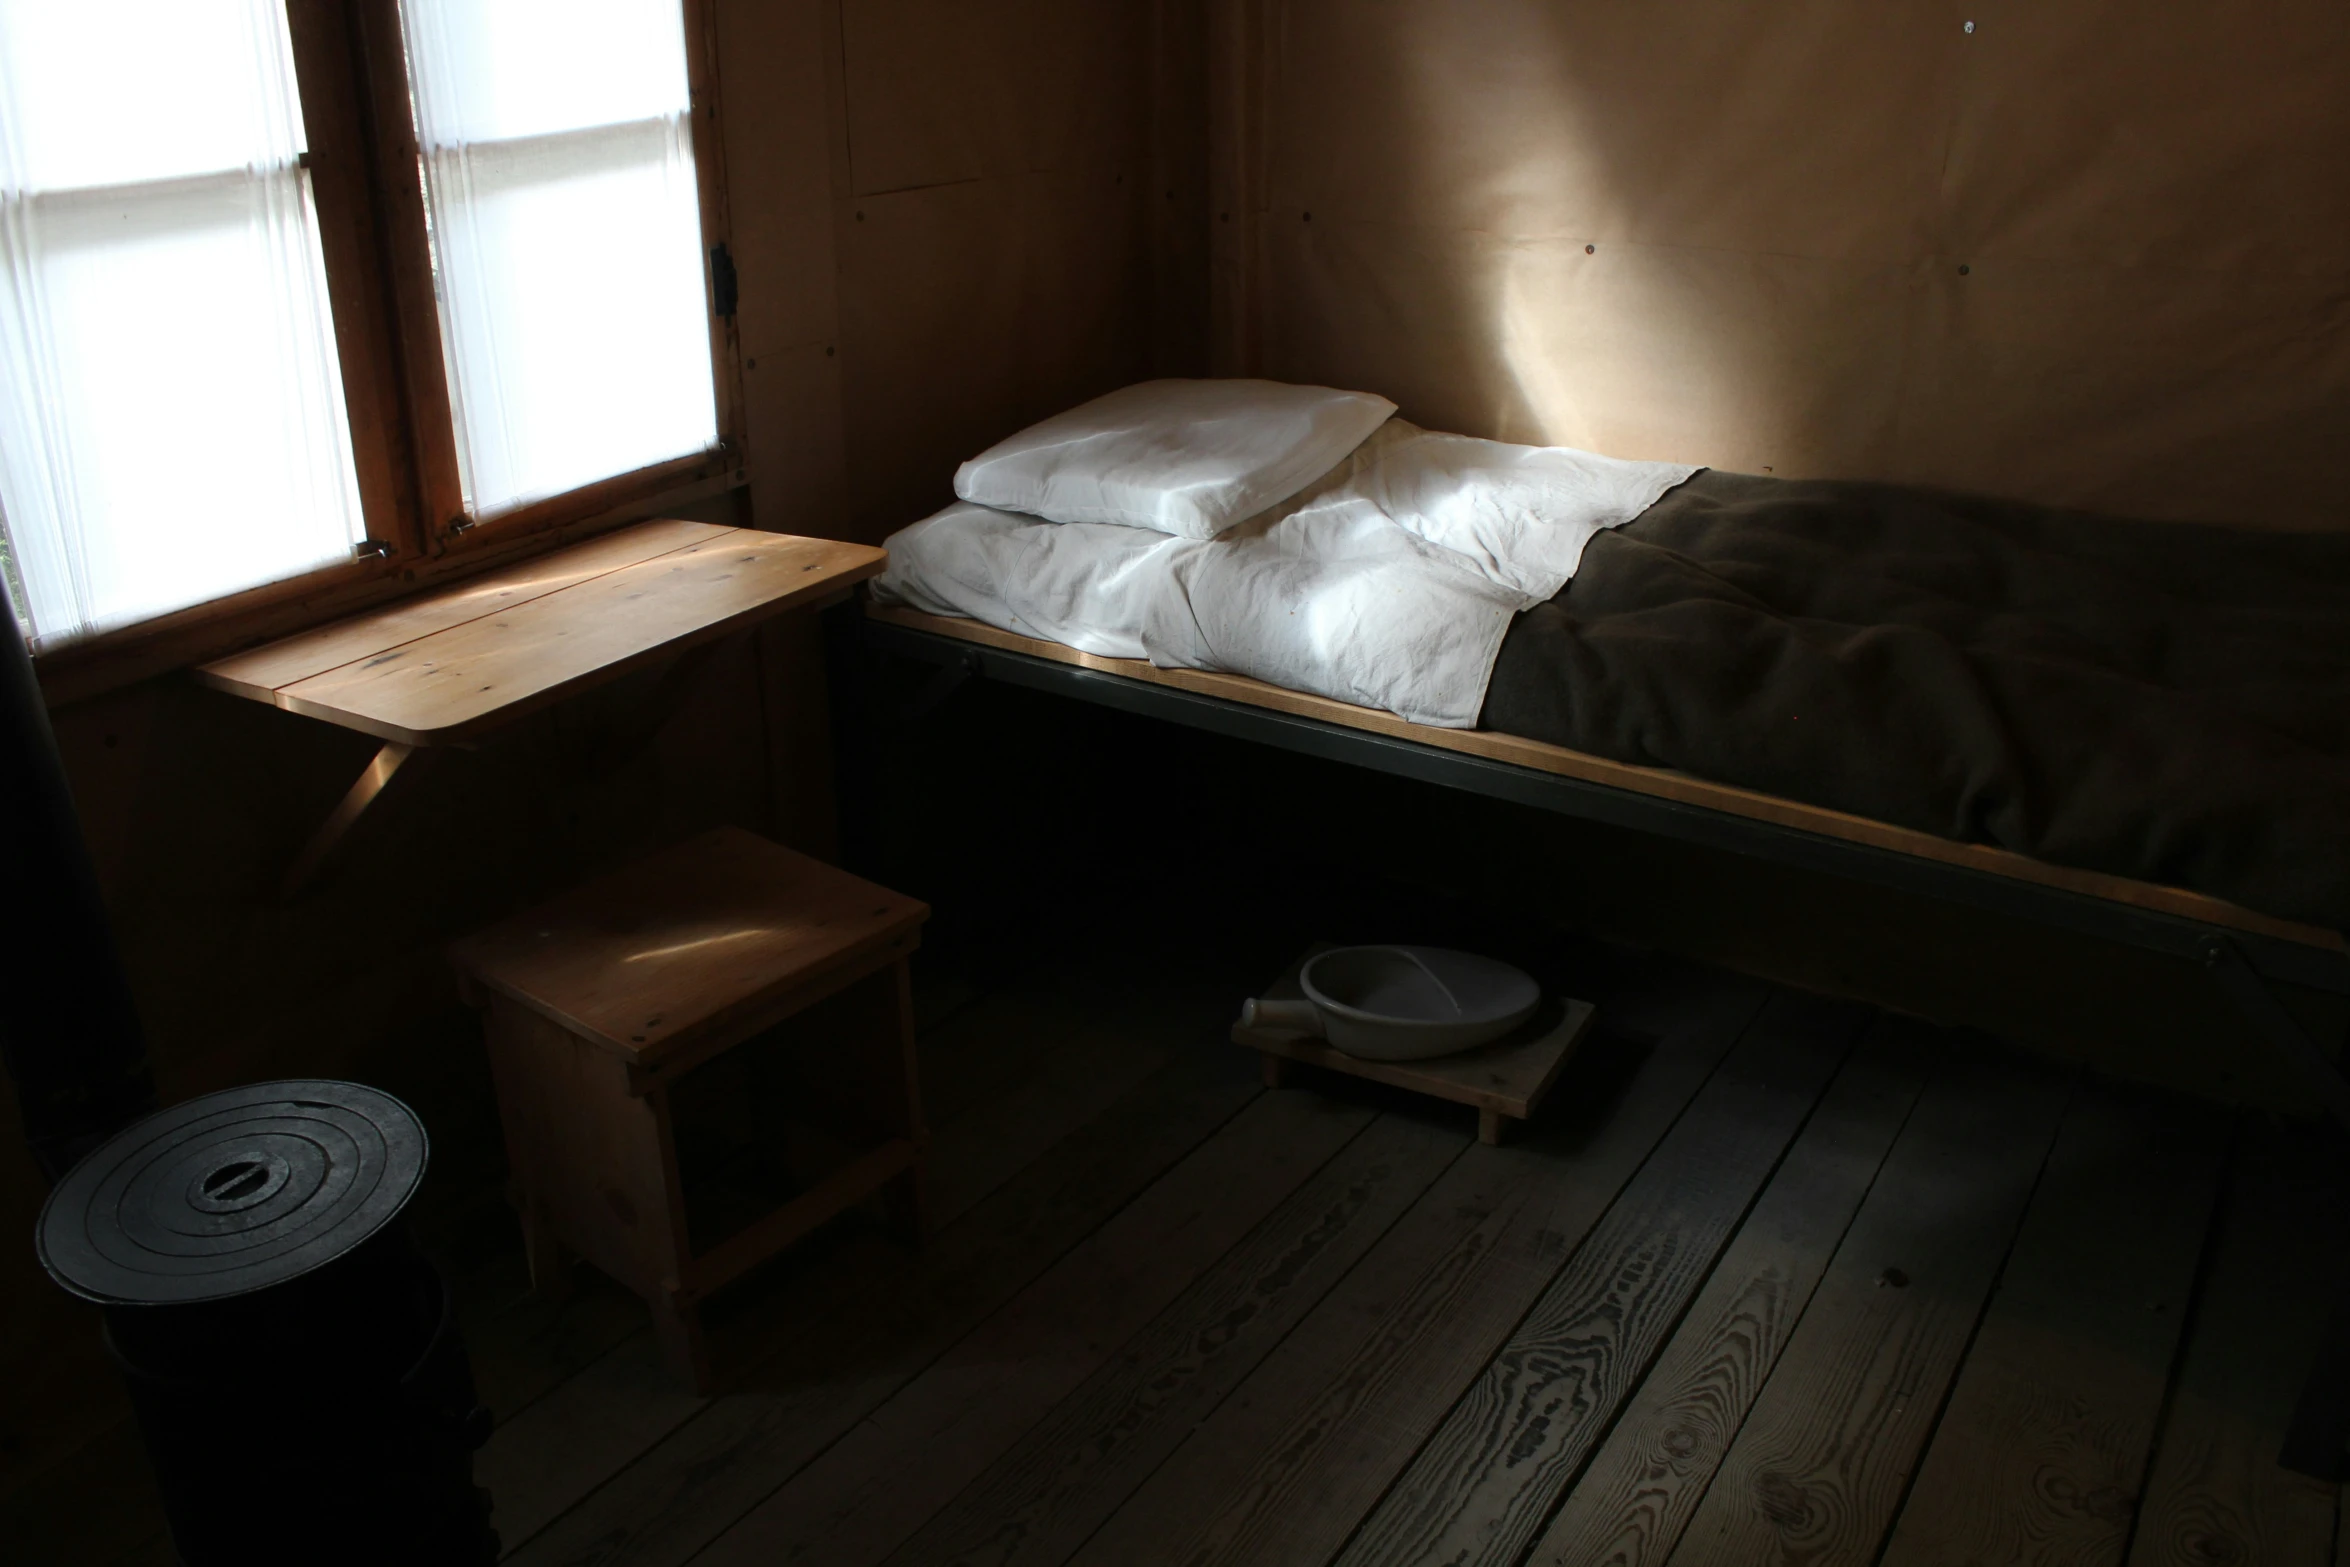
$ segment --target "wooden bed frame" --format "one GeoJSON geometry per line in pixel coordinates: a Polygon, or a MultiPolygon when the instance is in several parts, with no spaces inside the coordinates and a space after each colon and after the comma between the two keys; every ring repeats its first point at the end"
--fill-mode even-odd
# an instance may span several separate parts
{"type": "MultiPolygon", "coordinates": [[[[853,680],[865,654],[888,654],[931,663],[938,670],[901,718],[911,724],[969,679],[983,677],[1596,821],[1913,892],[2201,963],[2253,1028],[2296,1066],[2332,1119],[2350,1128],[2350,1055],[2316,1041],[2270,989],[2277,982],[2350,996],[2350,945],[2339,932],[2271,917],[2195,891],[2058,865],[1663,769],[1635,766],[1517,736],[1416,725],[1388,714],[1232,675],[1156,668],[1145,662],[1104,658],[980,624],[860,601],[834,612],[834,677],[853,680]]],[[[2344,1478],[2350,1446],[2350,1294],[2329,1328],[2326,1349],[2301,1392],[2280,1462],[2328,1481],[2344,1478]]],[[[871,716],[861,702],[837,710],[871,716]]]]}
{"type": "Polygon", "coordinates": [[[1665,769],[1629,764],[1535,740],[1484,730],[1445,729],[1414,723],[1388,713],[1282,688],[1243,676],[1155,667],[1147,662],[1100,657],[1055,643],[1008,633],[980,623],[869,603],[864,613],[874,623],[1249,706],[1722,813],[2090,897],[2349,957],[2350,942],[2323,928],[2276,919],[2192,890],[2052,864],[1996,847],[1976,845],[1665,769]]]}
{"type": "Polygon", "coordinates": [[[2300,1063],[2338,1118],[2350,1126],[2350,1083],[2267,989],[2274,981],[2350,995],[2350,945],[2339,932],[2271,917],[2193,890],[2063,866],[1660,768],[1632,765],[1534,740],[1487,731],[1434,728],[1377,711],[1228,674],[1159,669],[1145,662],[1106,658],[964,620],[866,602],[858,630],[866,648],[936,664],[941,672],[915,705],[924,711],[970,677],[991,678],[1578,816],[1956,901],[2207,964],[2251,1021],[2300,1063]]]}

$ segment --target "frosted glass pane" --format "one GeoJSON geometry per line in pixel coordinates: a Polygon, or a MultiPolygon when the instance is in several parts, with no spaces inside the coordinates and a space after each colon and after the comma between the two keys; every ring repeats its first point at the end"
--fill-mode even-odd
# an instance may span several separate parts
{"type": "Polygon", "coordinates": [[[363,533],[316,222],[300,152],[295,93],[286,57],[283,9],[275,0],[189,0],[164,7],[0,1],[0,328],[0,516],[28,616],[39,644],[169,611],[345,558],[363,533]],[[78,81],[82,60],[98,60],[135,87],[85,82],[119,114],[93,156],[25,152],[72,141],[81,109],[48,86],[78,81]],[[183,176],[125,184],[125,171],[183,176]]]}
{"type": "Polygon", "coordinates": [[[428,146],[496,140],[683,114],[689,108],[681,0],[405,0],[415,95],[428,146]]]}
{"type": "Polygon", "coordinates": [[[697,193],[688,119],[680,0],[587,0],[557,7],[540,0],[409,0],[404,9],[466,509],[486,514],[715,445],[717,438],[697,193]]]}
{"type": "Polygon", "coordinates": [[[291,163],[304,145],[282,0],[0,0],[0,188],[17,191],[86,187],[291,163]]]}

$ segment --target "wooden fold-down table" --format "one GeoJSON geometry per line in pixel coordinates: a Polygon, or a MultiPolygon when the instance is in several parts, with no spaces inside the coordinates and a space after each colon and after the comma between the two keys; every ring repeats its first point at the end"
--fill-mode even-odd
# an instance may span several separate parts
{"type": "Polygon", "coordinates": [[[791,610],[836,599],[883,568],[886,552],[873,547],[678,520],[642,523],[428,594],[213,662],[196,671],[206,685],[378,737],[385,744],[298,857],[283,884],[289,898],[308,883],[409,758],[422,748],[472,745],[526,713],[791,610]]]}

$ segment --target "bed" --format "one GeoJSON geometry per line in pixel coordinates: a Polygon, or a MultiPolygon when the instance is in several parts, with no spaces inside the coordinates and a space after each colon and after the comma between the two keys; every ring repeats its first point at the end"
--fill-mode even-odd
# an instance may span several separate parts
{"type": "Polygon", "coordinates": [[[900,534],[863,628],[869,644],[940,666],[939,689],[981,675],[1629,828],[1949,899],[2205,963],[2264,1034],[2300,1060],[2332,1111],[2350,1125],[2350,1086],[2266,988],[2271,981],[2350,992],[2350,539],[2132,522],[1905,486],[1794,481],[1649,465],[1543,491],[1530,509],[1514,472],[1544,450],[1434,437],[1389,418],[1341,464],[1285,504],[1202,540],[1053,522],[965,503],[900,534]],[[1582,505],[1581,523],[1564,555],[1495,547],[1496,518],[1582,505]],[[1344,523],[1326,592],[1299,576],[1318,512],[1344,523]],[[1413,537],[1364,547],[1364,496],[1413,537]],[[1466,531],[1461,496],[1517,494],[1466,531]],[[1417,439],[1456,443],[1406,471],[1392,457],[1417,439]],[[1478,628],[1431,640],[1431,624],[1478,628]]]}
{"type": "MultiPolygon", "coordinates": [[[[1950,901],[2202,964],[2255,1032],[2296,1065],[2331,1118],[2350,1128],[2350,1075],[2280,1001],[2272,985],[2350,992],[2350,538],[2130,522],[1914,487],[1594,469],[1563,488],[1574,523],[1566,550],[1514,555],[1505,534],[1548,505],[1460,505],[1512,485],[1509,456],[1453,450],[1417,494],[1442,500],[1388,539],[1347,506],[1408,510],[1363,477],[1364,453],[1419,434],[1393,420],[1298,498],[1231,528],[1172,544],[1125,536],[1164,520],[1109,503],[1095,532],[1019,518],[1052,502],[1020,494],[1009,514],[966,500],[893,539],[893,562],[852,624],[864,648],[936,666],[907,722],[973,678],[991,679],[1581,818],[1950,901]],[[1290,513],[1336,500],[1336,514],[1301,532],[1290,513]],[[1304,561],[1334,538],[1332,569],[1304,561]]],[[[2342,1479],[2350,1438],[2350,1299],[2299,1397],[2280,1462],[2327,1481],[2342,1479]]]]}

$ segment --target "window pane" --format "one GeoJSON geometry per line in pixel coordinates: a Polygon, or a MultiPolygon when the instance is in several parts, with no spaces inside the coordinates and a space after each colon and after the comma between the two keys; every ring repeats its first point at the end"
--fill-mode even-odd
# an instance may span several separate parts
{"type": "Polygon", "coordinates": [[[297,166],[301,120],[279,0],[171,0],[171,4],[0,2],[0,517],[40,644],[179,608],[346,557],[363,533],[308,175],[297,166]],[[80,95],[104,105],[108,123],[97,127],[80,95]]]}
{"type": "Polygon", "coordinates": [[[717,436],[680,0],[409,0],[403,6],[466,508],[479,515],[715,445],[717,436]]]}
{"type": "Polygon", "coordinates": [[[688,108],[688,87],[682,23],[684,0],[407,0],[408,32],[415,55],[414,90],[421,120],[436,127],[427,144],[498,140],[678,115],[688,108]]]}
{"type": "Polygon", "coordinates": [[[260,0],[0,0],[0,159],[13,189],[70,189],[291,163],[303,146],[282,5],[260,0]]]}

